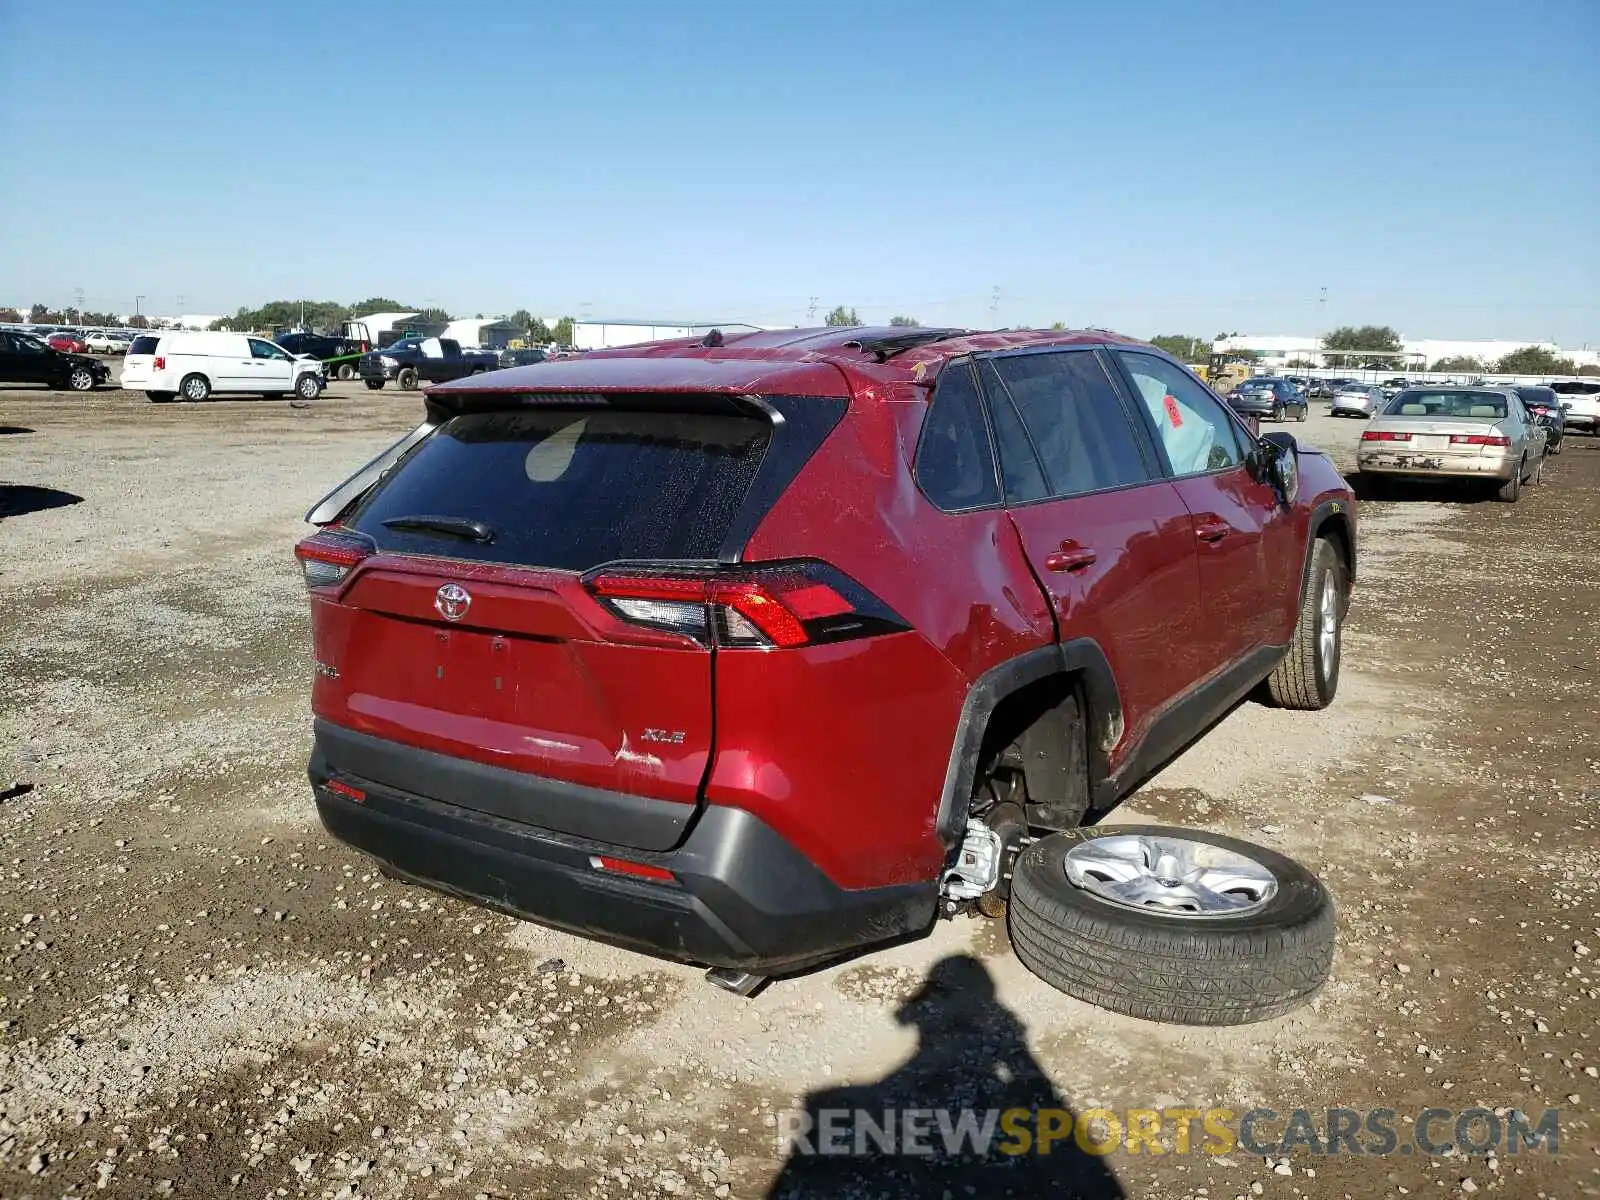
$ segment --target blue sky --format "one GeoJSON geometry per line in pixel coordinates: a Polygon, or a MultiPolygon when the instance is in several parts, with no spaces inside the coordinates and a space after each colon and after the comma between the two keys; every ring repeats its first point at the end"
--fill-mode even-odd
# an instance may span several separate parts
{"type": "Polygon", "coordinates": [[[1600,5],[1593,0],[1531,0],[1515,5],[1406,0],[1299,3],[878,3],[688,7],[655,3],[340,3],[282,0],[268,7],[143,0],[136,4],[0,5],[0,302],[70,303],[80,287],[91,306],[216,312],[283,296],[353,300],[377,293],[466,313],[509,311],[806,323],[808,305],[854,304],[869,321],[904,312],[931,324],[1096,324],[1133,333],[1316,332],[1339,323],[1393,323],[1409,336],[1547,338],[1600,345],[1600,5]]]}

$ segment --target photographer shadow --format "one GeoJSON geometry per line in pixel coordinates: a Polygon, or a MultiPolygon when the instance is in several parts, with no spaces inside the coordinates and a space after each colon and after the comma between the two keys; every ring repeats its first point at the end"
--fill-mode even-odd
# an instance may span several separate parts
{"type": "Polygon", "coordinates": [[[879,1082],[810,1092],[804,1103],[804,1118],[783,1169],[768,1192],[768,1200],[799,1200],[811,1197],[1026,1197],[1045,1196],[1086,1200],[1119,1200],[1126,1194],[1105,1160],[1082,1150],[1068,1131],[1043,1154],[1031,1143],[1024,1153],[1006,1153],[999,1147],[1024,1143],[998,1122],[986,1147],[975,1153],[971,1139],[950,1145],[946,1134],[963,1117],[981,1127],[992,1114],[1028,1110],[1014,1125],[1032,1135],[1042,1127],[1034,1114],[1047,1112],[1061,1130],[1070,1130],[1074,1115],[1026,1045],[1022,1023],[998,1000],[991,975],[977,957],[953,954],[933,966],[922,988],[896,1011],[896,1021],[916,1027],[920,1039],[912,1059],[879,1082]],[[940,1126],[937,1113],[925,1122],[932,1154],[908,1152],[903,1135],[906,1110],[945,1110],[945,1125],[940,1126]],[[886,1150],[872,1134],[861,1135],[861,1117],[888,1128],[894,1143],[886,1150]],[[820,1153],[831,1129],[837,1130],[834,1146],[846,1152],[820,1153]]]}

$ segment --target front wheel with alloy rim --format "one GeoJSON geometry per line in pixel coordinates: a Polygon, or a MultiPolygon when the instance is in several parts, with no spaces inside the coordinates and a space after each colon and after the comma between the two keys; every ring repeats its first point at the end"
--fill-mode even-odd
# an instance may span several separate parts
{"type": "Polygon", "coordinates": [[[1335,923],[1333,903],[1320,881],[1296,861],[1264,847],[1210,832],[1155,826],[1111,826],[1079,829],[1046,837],[1028,847],[1017,860],[1011,886],[1009,930],[1019,960],[1039,977],[1065,993],[1111,1011],[1162,1022],[1213,1026],[1242,1024],[1282,1015],[1308,1002],[1325,982],[1332,963],[1335,923]]]}
{"type": "Polygon", "coordinates": [[[303,400],[310,401],[317,399],[321,392],[321,387],[315,375],[309,371],[302,374],[296,382],[295,389],[296,394],[303,400]]]}
{"type": "Polygon", "coordinates": [[[67,386],[70,390],[78,392],[87,392],[93,390],[96,383],[95,374],[91,369],[85,366],[80,366],[73,369],[67,377],[67,386]]]}
{"type": "Polygon", "coordinates": [[[193,402],[203,402],[211,396],[211,385],[204,375],[192,374],[187,376],[181,381],[179,391],[186,400],[193,402]]]}
{"type": "Polygon", "coordinates": [[[1343,559],[1333,544],[1325,538],[1317,538],[1312,547],[1298,619],[1286,654],[1265,682],[1268,696],[1275,707],[1317,711],[1329,705],[1336,695],[1342,654],[1342,624],[1348,600],[1343,559]]]}

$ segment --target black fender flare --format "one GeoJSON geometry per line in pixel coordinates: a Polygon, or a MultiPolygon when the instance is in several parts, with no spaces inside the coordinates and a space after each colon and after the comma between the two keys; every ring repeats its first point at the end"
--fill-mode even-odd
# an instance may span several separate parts
{"type": "Polygon", "coordinates": [[[1347,499],[1332,498],[1320,502],[1312,508],[1308,522],[1300,600],[1303,604],[1309,580],[1312,552],[1318,538],[1323,536],[1323,530],[1330,528],[1336,528],[1344,544],[1337,545],[1345,564],[1347,587],[1355,582],[1357,561],[1356,542],[1357,534],[1352,505],[1347,499]]]}
{"type": "Polygon", "coordinates": [[[1081,681],[1086,706],[1091,798],[1096,798],[1107,776],[1107,755],[1124,730],[1119,688],[1102,648],[1090,638],[1080,638],[1064,643],[1041,646],[993,666],[974,681],[964,699],[953,742],[935,822],[936,833],[947,848],[961,842],[985,734],[994,711],[1008,697],[1041,680],[1058,675],[1076,675],[1081,681]]]}

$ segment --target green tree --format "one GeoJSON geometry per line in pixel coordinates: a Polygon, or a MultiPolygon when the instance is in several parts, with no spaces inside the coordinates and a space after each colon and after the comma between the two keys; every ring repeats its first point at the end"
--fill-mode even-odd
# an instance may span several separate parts
{"type": "Polygon", "coordinates": [[[1298,357],[1287,361],[1286,366],[1292,369],[1312,369],[1316,367],[1316,363],[1310,360],[1298,357]]]}
{"type": "Polygon", "coordinates": [[[1069,327],[1066,322],[1057,320],[1051,324],[1050,329],[1053,331],[1066,331],[1069,327]]]}
{"type": "Polygon", "coordinates": [[[554,326],[549,329],[550,340],[561,346],[569,346],[573,344],[574,332],[574,318],[566,316],[558,320],[554,326]]]}
{"type": "Polygon", "coordinates": [[[512,323],[520,330],[526,332],[531,328],[535,320],[530,311],[524,308],[517,310],[504,319],[512,323]]]}
{"type": "Polygon", "coordinates": [[[550,343],[553,339],[553,333],[549,326],[540,318],[531,318],[528,328],[528,338],[531,342],[539,344],[550,343]]]}
{"type": "Polygon", "coordinates": [[[448,323],[452,319],[450,314],[445,309],[434,307],[428,307],[418,312],[415,319],[420,323],[448,323]]]}
{"type": "Polygon", "coordinates": [[[853,307],[848,308],[842,306],[837,306],[828,313],[825,319],[825,325],[832,327],[853,327],[862,325],[861,319],[853,307]]]}
{"type": "Polygon", "coordinates": [[[0,323],[9,323],[13,324],[22,323],[23,319],[22,315],[17,309],[6,307],[0,309],[0,323]]]}
{"type": "Polygon", "coordinates": [[[51,324],[60,323],[60,314],[43,303],[34,303],[30,308],[28,321],[32,324],[51,324]]]}
{"type": "Polygon", "coordinates": [[[1186,335],[1156,335],[1150,339],[1150,343],[1186,363],[1201,361],[1209,357],[1212,343],[1196,336],[1186,335]]]}
{"type": "Polygon", "coordinates": [[[128,320],[127,324],[129,328],[140,329],[145,329],[149,328],[149,322],[148,318],[141,314],[136,314],[128,320]]]}
{"type": "Polygon", "coordinates": [[[1600,365],[1587,364],[1580,367],[1577,372],[1578,376],[1591,377],[1600,376],[1600,365]]]}
{"type": "Polygon", "coordinates": [[[890,327],[921,328],[921,321],[913,317],[905,316],[892,316],[889,321],[890,327]]]}
{"type": "Polygon", "coordinates": [[[1574,360],[1561,358],[1546,348],[1538,346],[1525,346],[1504,356],[1495,365],[1495,371],[1504,374],[1542,375],[1570,375],[1578,373],[1574,360]]]}
{"type": "Polygon", "coordinates": [[[1402,349],[1400,335],[1391,327],[1369,325],[1358,327],[1339,327],[1324,335],[1321,348],[1326,352],[1347,351],[1328,355],[1329,366],[1375,369],[1402,365],[1396,356],[1402,349]]]}
{"type": "Polygon", "coordinates": [[[374,297],[353,304],[349,306],[352,317],[382,312],[400,312],[413,311],[410,307],[392,299],[381,297],[374,297]]]}
{"type": "Polygon", "coordinates": [[[1487,371],[1487,365],[1481,359],[1471,356],[1458,355],[1442,358],[1433,363],[1431,370],[1437,372],[1464,372],[1481,374],[1487,371]]]}

